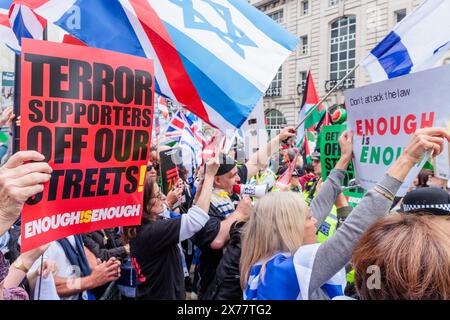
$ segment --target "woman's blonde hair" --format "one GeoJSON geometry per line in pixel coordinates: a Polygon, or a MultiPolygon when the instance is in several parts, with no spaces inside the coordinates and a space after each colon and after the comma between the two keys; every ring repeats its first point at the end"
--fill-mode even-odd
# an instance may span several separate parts
{"type": "Polygon", "coordinates": [[[288,252],[292,254],[301,246],[303,242],[305,221],[307,214],[307,207],[304,201],[298,193],[281,191],[270,193],[261,198],[256,205],[255,210],[243,229],[241,257],[240,262],[241,285],[244,290],[248,280],[251,267],[255,264],[261,261],[263,263],[261,271],[261,278],[263,281],[264,275],[265,265],[270,258],[277,252],[288,252]]]}
{"type": "Polygon", "coordinates": [[[443,217],[414,214],[401,214],[395,213],[379,220],[368,229],[359,241],[353,252],[352,263],[355,270],[355,287],[361,299],[379,300],[404,299],[410,300],[421,299],[450,299],[450,222],[443,217]],[[373,277],[369,270],[375,265],[380,272],[377,276],[379,280],[379,287],[372,287],[371,282],[373,277]]]}

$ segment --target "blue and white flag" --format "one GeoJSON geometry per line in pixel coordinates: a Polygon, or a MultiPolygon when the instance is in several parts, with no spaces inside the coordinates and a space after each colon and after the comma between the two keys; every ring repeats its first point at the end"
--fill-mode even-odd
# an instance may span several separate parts
{"type": "Polygon", "coordinates": [[[238,0],[77,0],[51,0],[36,12],[60,27],[89,46],[151,58],[155,64],[156,91],[180,103],[204,121],[223,131],[240,127],[248,117],[269,86],[280,66],[295,48],[299,41],[297,37],[289,33],[271,19],[245,1],[238,0]],[[72,23],[78,14],[81,18],[78,25],[72,23]]]}
{"type": "MultiPolygon", "coordinates": [[[[244,300],[309,300],[309,288],[315,257],[320,244],[313,244],[300,247],[293,256],[289,254],[283,253],[276,254],[267,262],[263,282],[261,278],[261,272],[262,264],[258,263],[251,268],[249,279],[244,294],[244,300]]],[[[343,296],[346,284],[346,273],[344,267],[321,287],[324,293],[331,299],[338,296],[343,296]]]]}
{"type": "Polygon", "coordinates": [[[396,25],[392,31],[371,51],[370,55],[361,62],[361,65],[365,67],[374,82],[382,81],[433,67],[434,65],[450,47],[450,0],[426,0],[409,15],[396,25]]]}

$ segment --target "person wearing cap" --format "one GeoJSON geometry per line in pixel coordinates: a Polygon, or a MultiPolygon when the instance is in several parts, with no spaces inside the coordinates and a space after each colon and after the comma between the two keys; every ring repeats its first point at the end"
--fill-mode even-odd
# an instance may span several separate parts
{"type": "Polygon", "coordinates": [[[293,171],[290,184],[290,190],[294,192],[299,192],[300,194],[303,190],[301,183],[299,179],[304,175],[304,172],[302,168],[297,168],[293,171]]]}
{"type": "Polygon", "coordinates": [[[314,168],[314,174],[316,174],[316,176],[321,177],[322,173],[322,171],[320,159],[321,154],[320,153],[318,150],[315,150],[312,154],[311,156],[313,168],[314,168]]]}
{"type": "MultiPolygon", "coordinates": [[[[204,227],[192,238],[195,245],[200,248],[201,252],[199,267],[200,279],[198,291],[198,296],[200,300],[204,299],[209,286],[213,284],[215,277],[217,268],[223,256],[223,251],[230,239],[230,233],[236,225],[236,221],[243,221],[247,220],[252,211],[252,206],[250,198],[244,197],[236,207],[230,197],[233,192],[233,187],[235,184],[246,183],[251,177],[256,176],[260,169],[264,167],[269,161],[272,155],[279,150],[279,145],[288,138],[295,136],[295,130],[291,127],[286,127],[273,139],[264,147],[251,156],[249,160],[243,165],[238,167],[232,158],[225,156],[221,156],[221,164],[214,180],[214,185],[209,213],[210,218],[204,227]]],[[[239,289],[239,279],[236,284],[239,289]]],[[[237,259],[236,264],[240,262],[237,259]]]]}
{"type": "Polygon", "coordinates": [[[311,203],[315,196],[322,183],[322,171],[320,159],[320,153],[317,149],[312,153],[311,157],[312,161],[312,165],[314,172],[315,178],[309,180],[304,189],[305,201],[309,204],[311,203]]]}
{"type": "Polygon", "coordinates": [[[440,188],[434,187],[427,188],[419,188],[411,191],[407,193],[403,199],[402,203],[398,212],[405,213],[409,213],[426,214],[439,216],[441,215],[446,217],[450,215],[450,196],[447,192],[440,188]]]}

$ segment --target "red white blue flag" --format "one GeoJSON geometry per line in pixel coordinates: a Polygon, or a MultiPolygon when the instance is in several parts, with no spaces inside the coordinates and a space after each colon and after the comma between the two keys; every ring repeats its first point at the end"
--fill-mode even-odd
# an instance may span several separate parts
{"type": "Polygon", "coordinates": [[[39,40],[43,39],[44,30],[46,26],[46,20],[36,14],[33,10],[34,9],[41,6],[47,2],[47,0],[14,0],[9,10],[9,19],[12,29],[16,36],[20,46],[22,41],[22,38],[39,39],[39,40]]]}
{"type": "Polygon", "coordinates": [[[17,39],[14,34],[12,30],[8,15],[10,7],[12,3],[12,0],[0,0],[0,44],[6,45],[9,48],[15,51],[20,51],[20,48],[17,39]]]}
{"type": "Polygon", "coordinates": [[[280,66],[298,44],[298,39],[261,12],[243,0],[89,0],[51,0],[35,12],[64,29],[68,33],[90,46],[151,58],[155,61],[156,91],[180,103],[204,121],[221,130],[240,128],[269,86],[280,66]]]}

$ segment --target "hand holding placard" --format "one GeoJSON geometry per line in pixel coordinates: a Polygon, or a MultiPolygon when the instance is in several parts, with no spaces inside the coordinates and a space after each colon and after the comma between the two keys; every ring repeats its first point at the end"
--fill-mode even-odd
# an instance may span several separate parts
{"type": "Polygon", "coordinates": [[[21,67],[21,86],[20,103],[21,107],[20,150],[35,150],[40,152],[53,169],[49,183],[26,202],[22,214],[22,251],[26,251],[43,244],[72,235],[100,229],[139,224],[142,212],[143,188],[152,132],[154,87],[153,62],[149,59],[87,47],[24,39],[22,44],[21,67]]]}
{"type": "Polygon", "coordinates": [[[30,197],[42,191],[44,188],[43,184],[49,181],[52,169],[46,162],[38,162],[44,160],[44,156],[38,152],[32,151],[22,151],[13,155],[4,166],[0,168],[0,234],[2,234],[17,220],[26,200],[30,197]]]}
{"type": "Polygon", "coordinates": [[[444,139],[450,140],[450,133],[444,129],[440,128],[426,128],[417,130],[399,158],[388,170],[388,174],[400,181],[404,181],[411,168],[421,161],[427,152],[433,152],[435,156],[439,154],[443,148],[444,139]]]}

